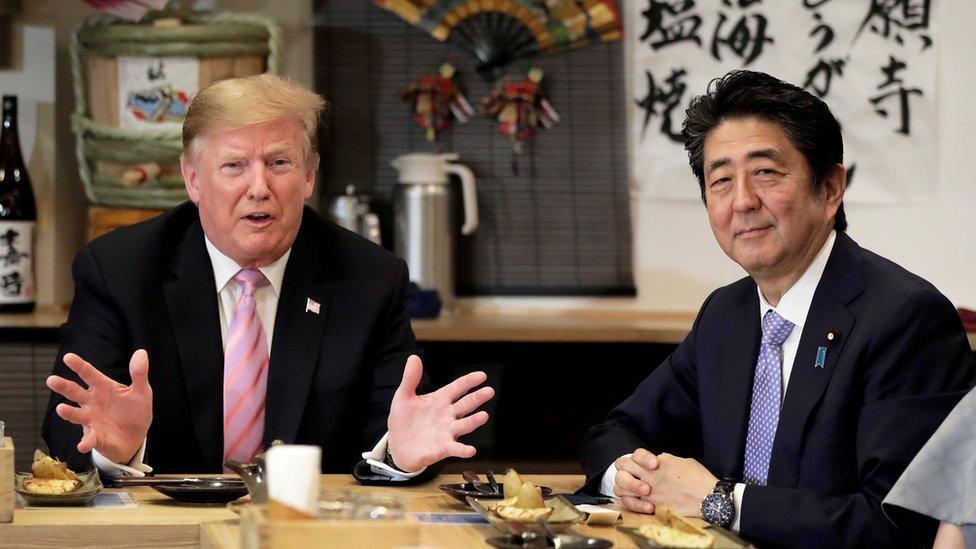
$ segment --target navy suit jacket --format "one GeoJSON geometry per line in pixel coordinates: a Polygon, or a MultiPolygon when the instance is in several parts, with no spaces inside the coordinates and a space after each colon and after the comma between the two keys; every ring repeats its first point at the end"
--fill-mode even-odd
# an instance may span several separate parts
{"type": "MultiPolygon", "coordinates": [[[[844,233],[838,234],[805,322],[781,411],[766,486],[746,486],[741,507],[740,535],[762,546],[813,547],[893,547],[911,543],[883,515],[879,504],[907,465],[971,384],[975,366],[962,324],[950,302],[929,283],[870,251],[864,250],[844,233]],[[820,346],[828,348],[823,368],[814,367],[820,346]],[[829,342],[825,335],[833,329],[841,336],[829,342]]],[[[714,291],[703,305],[690,333],[673,354],[640,384],[633,394],[611,412],[607,420],[589,431],[582,445],[587,491],[598,492],[602,474],[615,459],[640,447],[697,459],[717,477],[742,478],[753,377],[761,338],[757,286],[750,277],[714,291]]],[[[922,529],[930,545],[935,525],[931,520],[922,529]]]]}
{"type": "MultiPolygon", "coordinates": [[[[158,472],[221,472],[223,445],[222,414],[223,354],[215,280],[196,206],[187,202],[154,219],[108,233],[79,251],[73,266],[75,294],[67,323],[62,326],[60,348],[53,373],[71,379],[78,379],[61,361],[64,353],[75,352],[120,383],[129,383],[128,362],[135,349],[146,348],[149,358],[149,380],[153,390],[153,420],[148,433],[146,460],[158,472]]],[[[391,253],[331,223],[307,208],[287,263],[278,304],[269,366],[264,434],[265,448],[272,440],[321,446],[323,472],[348,472],[383,435],[393,394],[400,382],[407,357],[417,348],[405,306],[407,266],[391,253]],[[305,312],[308,298],[320,303],[320,313],[305,312]]],[[[82,429],[61,419],[53,410],[64,398],[52,393],[42,431],[53,454],[81,468],[89,458],[76,452],[82,429]]]]}

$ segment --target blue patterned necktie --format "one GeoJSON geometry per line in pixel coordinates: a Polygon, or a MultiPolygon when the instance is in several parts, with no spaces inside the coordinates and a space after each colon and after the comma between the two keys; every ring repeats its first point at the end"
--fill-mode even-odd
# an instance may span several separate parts
{"type": "Polygon", "coordinates": [[[770,309],[764,316],[762,323],[762,340],[755,373],[745,453],[744,475],[746,484],[765,485],[767,480],[770,458],[779,418],[782,399],[782,345],[794,328],[793,324],[770,309]]]}

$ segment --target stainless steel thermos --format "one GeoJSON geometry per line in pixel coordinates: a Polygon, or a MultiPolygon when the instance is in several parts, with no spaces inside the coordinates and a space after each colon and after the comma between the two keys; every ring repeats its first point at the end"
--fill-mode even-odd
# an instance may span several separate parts
{"type": "Polygon", "coordinates": [[[459,175],[463,212],[461,234],[470,235],[478,227],[478,210],[474,175],[470,169],[454,162],[459,157],[455,154],[437,154],[413,153],[397,157],[391,163],[399,172],[399,180],[394,191],[394,250],[408,265],[411,280],[423,290],[436,290],[440,297],[442,312],[449,313],[455,308],[456,253],[457,243],[455,201],[456,186],[452,185],[448,174],[459,175]]]}

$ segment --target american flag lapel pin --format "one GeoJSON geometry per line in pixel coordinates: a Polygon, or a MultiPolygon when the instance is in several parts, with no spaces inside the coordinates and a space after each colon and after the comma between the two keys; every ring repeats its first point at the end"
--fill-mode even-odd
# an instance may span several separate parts
{"type": "Polygon", "coordinates": [[[314,314],[320,314],[320,303],[315,301],[310,298],[307,298],[306,308],[305,312],[310,312],[314,314]]]}

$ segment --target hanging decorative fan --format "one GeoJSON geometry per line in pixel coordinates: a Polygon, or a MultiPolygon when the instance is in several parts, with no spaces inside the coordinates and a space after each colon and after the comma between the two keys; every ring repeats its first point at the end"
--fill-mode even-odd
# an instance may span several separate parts
{"type": "Polygon", "coordinates": [[[474,54],[480,60],[478,71],[493,80],[500,76],[505,66],[514,61],[531,57],[541,53],[553,53],[601,41],[612,41],[622,37],[622,25],[620,15],[614,0],[374,0],[374,3],[396,14],[406,21],[423,29],[439,41],[448,41],[474,54]]]}

